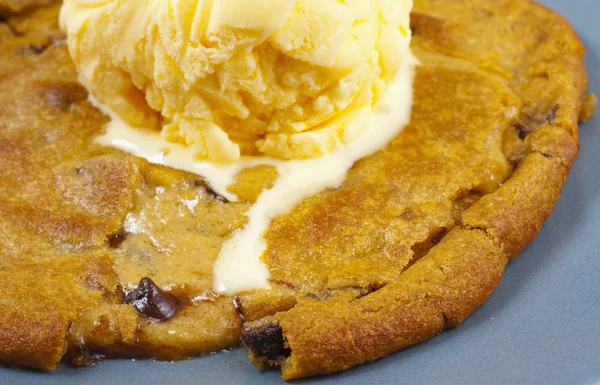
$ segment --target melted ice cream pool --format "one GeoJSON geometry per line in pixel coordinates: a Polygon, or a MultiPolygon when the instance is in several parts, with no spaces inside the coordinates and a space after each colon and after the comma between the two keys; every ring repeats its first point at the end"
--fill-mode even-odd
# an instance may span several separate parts
{"type": "Polygon", "coordinates": [[[263,190],[255,203],[246,214],[248,221],[245,227],[235,232],[231,238],[224,243],[214,267],[213,292],[230,295],[256,289],[269,289],[269,269],[260,258],[267,247],[263,235],[273,218],[287,213],[304,198],[314,195],[326,189],[340,186],[355,162],[385,147],[409,122],[413,98],[412,85],[416,61],[412,56],[403,62],[395,80],[389,87],[386,95],[375,107],[367,130],[357,138],[337,151],[321,157],[286,161],[267,157],[243,157],[231,164],[223,165],[195,160],[189,148],[179,144],[165,141],[158,133],[128,125],[109,110],[92,99],[93,103],[111,118],[105,134],[95,141],[100,144],[111,146],[145,159],[152,163],[164,165],[196,174],[204,178],[216,192],[232,201],[237,201],[237,196],[227,190],[241,170],[261,165],[270,165],[276,168],[279,176],[270,189],[263,190]]]}

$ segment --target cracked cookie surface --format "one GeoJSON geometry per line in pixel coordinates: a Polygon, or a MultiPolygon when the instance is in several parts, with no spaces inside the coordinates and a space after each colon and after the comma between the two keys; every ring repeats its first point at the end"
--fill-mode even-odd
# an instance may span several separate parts
{"type": "Polygon", "coordinates": [[[274,170],[268,166],[246,171],[231,188],[244,201],[229,203],[196,176],[159,166],[92,142],[108,120],[88,103],[56,24],[58,2],[0,0],[0,133],[0,285],[0,362],[53,370],[63,356],[77,364],[89,364],[100,356],[182,358],[238,345],[241,336],[250,348],[251,359],[257,366],[280,365],[285,379],[343,370],[435,336],[445,328],[457,326],[489,296],[501,278],[505,265],[534,238],[553,206],[578,152],[577,129],[579,118],[592,115],[594,97],[584,97],[587,84],[582,45],[566,21],[548,9],[527,0],[416,0],[412,20],[413,50],[421,62],[415,81],[415,102],[410,125],[383,150],[356,163],[342,186],[306,199],[289,213],[274,220],[265,236],[269,246],[263,258],[271,270],[273,290],[243,293],[231,299],[211,293],[213,264],[224,241],[245,224],[244,214],[261,189],[274,181],[274,170]],[[160,323],[133,305],[141,282],[150,282],[157,309],[168,309],[160,323]]]}

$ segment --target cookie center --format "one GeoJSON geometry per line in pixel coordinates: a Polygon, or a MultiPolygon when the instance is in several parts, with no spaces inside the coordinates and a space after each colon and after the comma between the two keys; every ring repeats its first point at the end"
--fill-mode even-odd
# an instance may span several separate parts
{"type": "Polygon", "coordinates": [[[269,288],[269,270],[261,257],[267,246],[263,236],[273,218],[287,213],[303,199],[341,184],[355,162],[385,147],[408,122],[412,103],[412,83],[415,61],[410,52],[409,16],[413,1],[351,1],[315,0],[283,1],[261,0],[262,6],[238,0],[194,1],[185,4],[168,1],[127,2],[66,0],[61,11],[61,26],[67,32],[69,51],[78,70],[80,80],[90,92],[92,102],[111,118],[104,135],[97,139],[98,143],[114,147],[147,160],[202,176],[215,192],[232,203],[239,198],[228,189],[242,170],[262,165],[275,166],[278,176],[272,187],[264,190],[247,213],[248,223],[225,243],[214,266],[214,291],[218,294],[233,294],[244,291],[269,288]]]}

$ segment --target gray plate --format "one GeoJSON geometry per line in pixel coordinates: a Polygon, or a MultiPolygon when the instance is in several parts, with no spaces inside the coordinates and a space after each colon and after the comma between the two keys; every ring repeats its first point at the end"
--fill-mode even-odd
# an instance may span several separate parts
{"type": "MultiPolygon", "coordinates": [[[[336,375],[300,381],[295,383],[326,384],[401,383],[415,385],[446,384],[479,385],[483,384],[564,385],[600,385],[600,173],[600,118],[596,117],[580,129],[580,137],[582,153],[567,182],[561,200],[537,239],[509,266],[501,283],[492,297],[459,328],[445,332],[439,337],[381,360],[336,375]]],[[[191,360],[173,363],[123,360],[110,360],[89,368],[76,369],[63,365],[53,374],[0,368],[0,384],[61,384],[131,384],[156,385],[183,384],[281,384],[278,371],[259,373],[250,364],[241,350],[191,360]]],[[[600,0],[547,0],[541,1],[568,17],[588,48],[587,63],[593,92],[600,94],[600,22],[596,19],[600,12],[600,0]]]]}

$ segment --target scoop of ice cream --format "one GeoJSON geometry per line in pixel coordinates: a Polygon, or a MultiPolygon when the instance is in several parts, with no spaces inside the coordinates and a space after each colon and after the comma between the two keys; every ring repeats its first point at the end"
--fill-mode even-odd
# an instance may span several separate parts
{"type": "Polygon", "coordinates": [[[315,157],[334,151],[366,131],[372,109],[394,79],[402,60],[408,60],[410,39],[409,20],[412,0],[69,0],[65,0],[61,14],[61,27],[67,32],[69,51],[79,71],[81,80],[94,96],[128,124],[160,130],[166,140],[179,142],[190,147],[195,157],[220,162],[231,162],[246,154],[263,154],[283,159],[315,157]]]}

